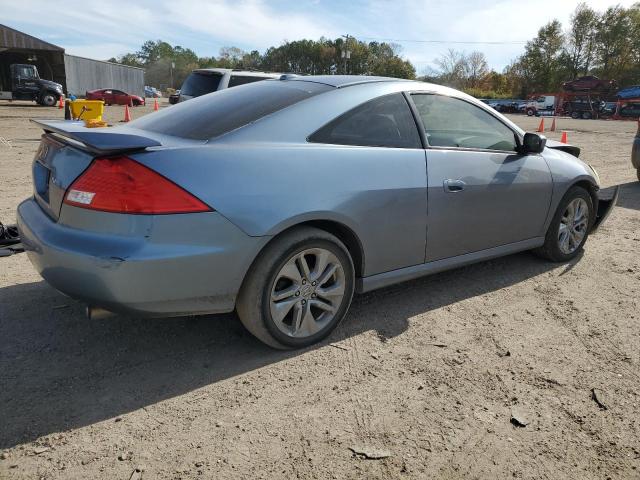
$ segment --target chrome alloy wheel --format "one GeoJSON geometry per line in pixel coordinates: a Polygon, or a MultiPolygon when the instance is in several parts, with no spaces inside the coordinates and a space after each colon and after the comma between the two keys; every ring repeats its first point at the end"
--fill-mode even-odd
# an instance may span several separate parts
{"type": "Polygon", "coordinates": [[[332,252],[321,248],[310,248],[297,253],[286,262],[275,277],[270,296],[270,311],[273,321],[279,330],[288,336],[302,338],[312,336],[329,324],[339,310],[345,295],[345,273],[340,261],[332,252]]]}
{"type": "Polygon", "coordinates": [[[586,201],[582,198],[574,198],[567,206],[561,218],[558,233],[558,245],[561,252],[566,255],[573,253],[579,247],[587,232],[589,220],[589,208],[586,201]]]}

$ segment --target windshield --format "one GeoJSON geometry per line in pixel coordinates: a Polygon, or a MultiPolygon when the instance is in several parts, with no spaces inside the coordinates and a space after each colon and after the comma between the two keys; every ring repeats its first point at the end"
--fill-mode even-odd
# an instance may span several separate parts
{"type": "Polygon", "coordinates": [[[327,85],[309,82],[295,81],[266,80],[219,91],[185,102],[173,106],[143,117],[131,123],[132,127],[163,134],[198,140],[207,140],[221,135],[258,120],[263,117],[333,88],[327,85]]]}
{"type": "Polygon", "coordinates": [[[218,73],[214,73],[192,72],[185,80],[180,90],[182,95],[193,97],[197,97],[216,91],[219,85],[222,75],[218,73]]]}

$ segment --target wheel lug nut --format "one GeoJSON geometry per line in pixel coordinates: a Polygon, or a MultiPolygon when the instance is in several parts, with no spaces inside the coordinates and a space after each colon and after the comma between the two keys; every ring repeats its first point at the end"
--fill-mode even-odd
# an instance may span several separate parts
{"type": "Polygon", "coordinates": [[[296,296],[299,296],[300,294],[299,290],[298,292],[297,290],[295,293],[296,296]]]}
{"type": "Polygon", "coordinates": [[[306,304],[306,300],[303,299],[301,303],[304,305],[306,304]]]}
{"type": "Polygon", "coordinates": [[[316,286],[317,282],[315,280],[313,283],[312,281],[312,286],[316,286]]]}
{"type": "Polygon", "coordinates": [[[306,285],[306,281],[304,278],[302,281],[303,286],[305,283],[306,285]]]}
{"type": "Polygon", "coordinates": [[[316,298],[317,295],[314,293],[312,294],[312,298],[316,298]]]}

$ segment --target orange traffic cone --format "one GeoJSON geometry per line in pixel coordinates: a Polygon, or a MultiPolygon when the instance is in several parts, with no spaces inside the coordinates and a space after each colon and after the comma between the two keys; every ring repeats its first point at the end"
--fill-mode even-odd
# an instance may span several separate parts
{"type": "Polygon", "coordinates": [[[128,122],[131,121],[131,117],[129,107],[128,105],[125,105],[124,122],[128,122]]]}
{"type": "Polygon", "coordinates": [[[556,117],[554,116],[553,118],[552,125],[550,129],[551,132],[555,132],[556,130],[556,117]]]}
{"type": "Polygon", "coordinates": [[[157,98],[154,98],[154,111],[158,111],[159,109],[158,101],[157,98]]]}
{"type": "Polygon", "coordinates": [[[567,136],[567,132],[563,130],[560,142],[565,144],[568,143],[567,136]]]}
{"type": "Polygon", "coordinates": [[[59,98],[58,108],[61,109],[65,108],[64,107],[64,103],[62,94],[59,98]]]}
{"type": "Polygon", "coordinates": [[[544,118],[541,118],[541,120],[539,126],[537,130],[537,132],[544,132],[544,118]]]}

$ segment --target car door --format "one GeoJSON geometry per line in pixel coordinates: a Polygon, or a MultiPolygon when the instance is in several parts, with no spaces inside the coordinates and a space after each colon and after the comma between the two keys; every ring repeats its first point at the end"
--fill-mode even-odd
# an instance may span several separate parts
{"type": "MultiPolygon", "coordinates": [[[[344,212],[356,226],[357,232],[365,252],[365,275],[375,274],[424,263],[427,213],[425,155],[418,130],[406,98],[400,93],[379,97],[364,103],[343,114],[308,137],[309,142],[327,144],[324,154],[328,160],[336,163],[334,178],[327,179],[331,184],[331,198],[326,199],[332,209],[344,212]]],[[[314,188],[322,188],[324,179],[320,177],[313,180],[314,188]]]]}
{"type": "Polygon", "coordinates": [[[116,90],[112,90],[113,94],[114,102],[112,103],[119,105],[129,105],[130,103],[130,99],[126,93],[121,91],[116,90]]]}
{"type": "Polygon", "coordinates": [[[101,96],[102,94],[102,98],[105,103],[106,104],[110,105],[114,104],[114,96],[112,90],[103,90],[101,96]]]}
{"type": "Polygon", "coordinates": [[[12,80],[13,84],[12,88],[17,97],[28,98],[38,96],[39,88],[35,71],[33,67],[26,65],[11,65],[12,75],[12,80]]]}
{"type": "Polygon", "coordinates": [[[522,155],[517,153],[517,133],[495,115],[469,101],[444,95],[425,93],[413,93],[411,97],[425,132],[428,185],[428,223],[426,253],[426,262],[453,257],[542,236],[552,193],[552,181],[549,169],[542,155],[522,155]]]}

